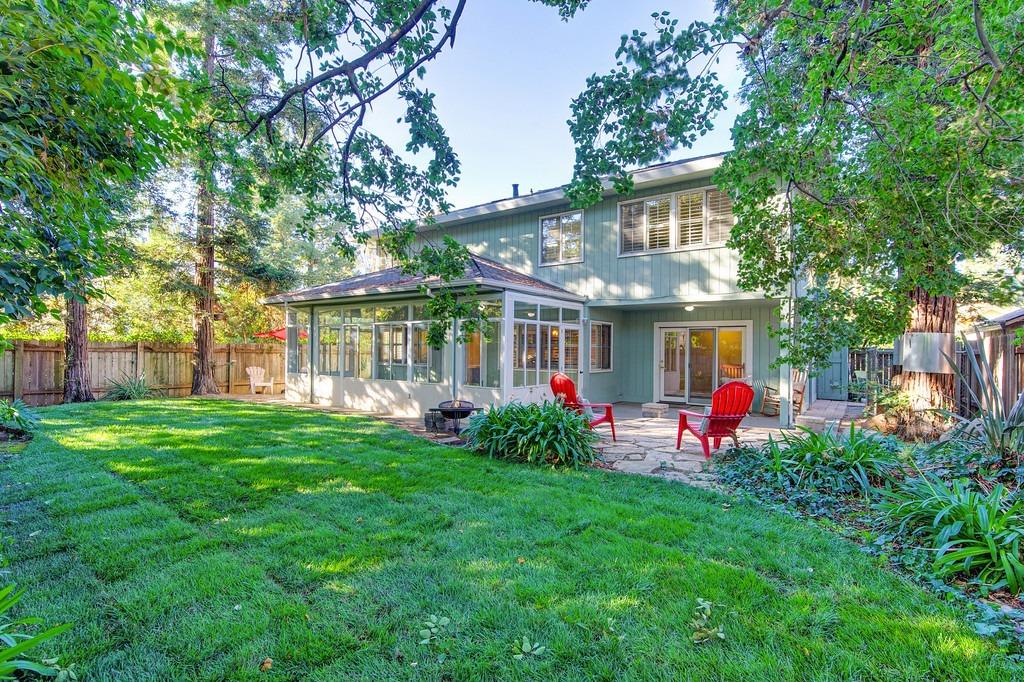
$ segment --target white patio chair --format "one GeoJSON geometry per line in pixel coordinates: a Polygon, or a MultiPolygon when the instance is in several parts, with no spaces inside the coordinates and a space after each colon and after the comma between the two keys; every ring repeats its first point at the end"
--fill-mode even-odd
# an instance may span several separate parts
{"type": "Polygon", "coordinates": [[[249,379],[250,389],[250,394],[256,394],[258,388],[263,388],[265,393],[274,393],[274,382],[272,376],[265,381],[266,372],[265,368],[256,366],[246,367],[246,373],[249,379]]]}

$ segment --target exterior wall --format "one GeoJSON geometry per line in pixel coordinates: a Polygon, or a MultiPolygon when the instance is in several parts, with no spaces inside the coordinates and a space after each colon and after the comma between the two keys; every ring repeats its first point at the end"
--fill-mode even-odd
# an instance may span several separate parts
{"type": "Polygon", "coordinates": [[[739,255],[721,245],[645,255],[619,256],[618,203],[625,199],[632,199],[709,186],[708,178],[699,178],[637,191],[628,197],[612,196],[584,210],[583,263],[539,266],[539,221],[541,217],[569,210],[569,203],[476,221],[464,225],[446,226],[424,234],[423,238],[437,243],[442,235],[449,235],[465,245],[473,252],[534,277],[545,280],[589,299],[599,305],[651,302],[697,301],[750,296],[735,285],[739,255]]]}
{"type": "Polygon", "coordinates": [[[780,382],[780,370],[769,367],[779,356],[778,342],[768,336],[768,326],[777,322],[778,302],[749,302],[697,307],[693,312],[686,312],[682,307],[624,310],[592,309],[590,319],[613,321],[613,372],[591,375],[587,397],[596,402],[645,402],[656,400],[655,368],[659,360],[655,353],[655,324],[661,322],[699,322],[750,321],[752,325],[752,373],[755,386],[766,384],[778,389],[780,382]]]}

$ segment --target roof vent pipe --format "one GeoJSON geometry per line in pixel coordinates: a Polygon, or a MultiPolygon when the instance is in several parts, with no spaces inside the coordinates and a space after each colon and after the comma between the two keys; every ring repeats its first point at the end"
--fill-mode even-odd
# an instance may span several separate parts
{"type": "Polygon", "coordinates": [[[512,186],[512,198],[518,198],[519,196],[519,184],[517,183],[513,183],[512,186]]]}

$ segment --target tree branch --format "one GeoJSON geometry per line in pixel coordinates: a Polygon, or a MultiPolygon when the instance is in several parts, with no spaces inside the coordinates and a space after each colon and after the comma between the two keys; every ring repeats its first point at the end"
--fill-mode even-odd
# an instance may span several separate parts
{"type": "MultiPolygon", "coordinates": [[[[257,130],[262,123],[266,123],[269,135],[273,119],[283,111],[291,99],[300,94],[305,93],[323,83],[340,76],[351,75],[360,69],[364,69],[381,56],[390,52],[412,31],[436,2],[436,0],[422,0],[408,18],[376,46],[359,57],[343,64],[336,66],[293,86],[283,93],[278,102],[268,111],[259,115],[246,134],[248,136],[257,130]]],[[[460,12],[466,0],[461,0],[459,8],[460,12]]],[[[454,18],[451,26],[455,24],[454,18]]]]}

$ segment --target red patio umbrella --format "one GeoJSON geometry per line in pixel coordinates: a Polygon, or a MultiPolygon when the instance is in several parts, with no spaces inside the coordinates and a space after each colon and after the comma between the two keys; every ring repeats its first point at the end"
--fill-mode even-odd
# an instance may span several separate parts
{"type": "MultiPolygon", "coordinates": [[[[287,331],[285,327],[281,327],[275,329],[257,333],[253,335],[258,338],[272,338],[283,342],[286,341],[287,335],[287,331]]],[[[300,338],[307,339],[309,334],[305,331],[300,331],[300,338]]]]}

